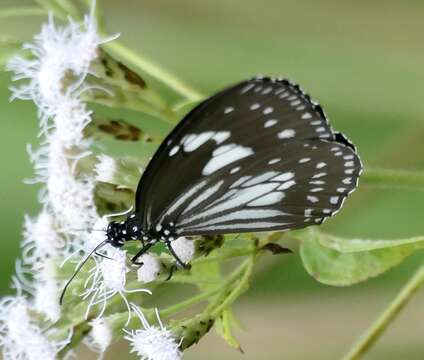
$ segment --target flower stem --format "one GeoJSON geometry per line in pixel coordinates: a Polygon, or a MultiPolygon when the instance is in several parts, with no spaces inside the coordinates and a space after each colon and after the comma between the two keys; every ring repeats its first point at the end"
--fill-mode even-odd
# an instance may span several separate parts
{"type": "Polygon", "coordinates": [[[356,360],[361,358],[375,343],[380,337],[389,325],[406,305],[419,288],[424,284],[424,265],[422,265],[405,285],[389,305],[371,326],[359,340],[342,359],[345,360],[356,360]]]}
{"type": "Polygon", "coordinates": [[[197,101],[203,99],[205,96],[190,86],[186,84],[181,80],[171,73],[163,69],[153,62],[149,60],[127,47],[117,40],[103,44],[103,46],[116,55],[124,59],[129,63],[153,77],[162,82],[181,95],[192,101],[197,101]]]}
{"type": "Polygon", "coordinates": [[[361,178],[361,184],[372,186],[377,186],[395,188],[424,189],[424,173],[420,172],[409,171],[401,170],[377,169],[372,169],[372,168],[365,171],[361,178]]]}
{"type": "Polygon", "coordinates": [[[219,287],[217,287],[199,294],[179,303],[171,306],[165,309],[160,311],[160,315],[164,317],[167,317],[181,311],[186,309],[192,306],[207,300],[212,296],[219,292],[222,289],[219,287]]]}
{"type": "Polygon", "coordinates": [[[240,295],[246,291],[249,285],[249,280],[252,273],[255,261],[255,255],[252,255],[242,266],[241,268],[244,272],[237,285],[226,297],[224,301],[221,303],[213,310],[212,315],[213,317],[217,317],[237,299],[240,295]]]}

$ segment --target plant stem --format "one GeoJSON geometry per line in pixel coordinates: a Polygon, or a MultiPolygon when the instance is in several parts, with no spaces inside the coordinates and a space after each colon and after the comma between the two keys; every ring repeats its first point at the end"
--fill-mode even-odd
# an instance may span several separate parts
{"type": "Polygon", "coordinates": [[[343,360],[356,360],[361,358],[375,343],[380,337],[389,325],[406,305],[419,288],[424,284],[424,265],[421,266],[412,277],[405,285],[389,305],[371,326],[359,340],[351,349],[348,354],[343,357],[343,360]]]}
{"type": "Polygon", "coordinates": [[[249,280],[252,273],[255,260],[255,255],[253,255],[242,265],[241,269],[243,269],[244,273],[236,287],[227,295],[224,301],[212,311],[212,317],[216,317],[233,303],[240,295],[246,291],[249,285],[249,280]]]}
{"type": "Polygon", "coordinates": [[[160,311],[160,315],[164,317],[167,317],[190,307],[197,304],[207,300],[212,296],[219,292],[221,289],[221,287],[217,287],[207,291],[206,291],[190,298],[177,304],[171,306],[165,309],[160,311]]]}
{"type": "Polygon", "coordinates": [[[217,261],[220,262],[225,260],[232,259],[238,257],[250,255],[256,250],[244,247],[234,247],[236,248],[229,249],[220,253],[208,256],[209,257],[204,257],[198,258],[193,261],[192,260],[192,264],[201,264],[213,262],[217,261]]]}
{"type": "Polygon", "coordinates": [[[149,60],[127,47],[117,40],[106,43],[102,46],[116,55],[124,59],[129,63],[153,77],[162,82],[181,95],[192,101],[197,101],[203,99],[205,96],[190,86],[186,84],[181,80],[171,73],[163,69],[150,60],[149,60]]]}
{"type": "Polygon", "coordinates": [[[17,7],[5,8],[1,10],[0,11],[0,18],[8,18],[16,16],[36,16],[38,15],[45,16],[49,13],[46,10],[36,6],[19,6],[21,7],[17,7]]]}
{"type": "Polygon", "coordinates": [[[377,169],[367,169],[364,173],[361,178],[361,184],[372,186],[377,186],[395,188],[424,189],[424,173],[420,172],[409,171],[401,170],[377,169]]]}

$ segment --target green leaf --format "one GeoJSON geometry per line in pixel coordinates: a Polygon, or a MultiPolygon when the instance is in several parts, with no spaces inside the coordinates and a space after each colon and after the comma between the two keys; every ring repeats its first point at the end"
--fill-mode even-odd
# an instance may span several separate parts
{"type": "Polygon", "coordinates": [[[177,114],[172,110],[165,99],[147,83],[145,79],[136,72],[104,51],[100,51],[98,59],[91,64],[92,70],[96,75],[89,75],[85,81],[95,90],[86,95],[86,100],[111,107],[119,107],[141,112],[157,117],[173,125],[177,122],[178,118],[177,114]]]}
{"type": "Polygon", "coordinates": [[[230,346],[235,348],[243,352],[241,347],[237,340],[233,334],[233,328],[240,328],[239,323],[235,317],[230,307],[222,312],[222,315],[215,320],[215,329],[218,335],[222,337],[230,346]]]}
{"type": "Polygon", "coordinates": [[[374,245],[372,240],[346,239],[342,239],[316,232],[310,232],[305,234],[301,244],[300,253],[303,264],[308,273],[318,281],[325,284],[336,286],[348,286],[377,276],[397,265],[414,252],[424,247],[424,238],[417,238],[401,240],[385,240],[375,241],[374,245]]]}

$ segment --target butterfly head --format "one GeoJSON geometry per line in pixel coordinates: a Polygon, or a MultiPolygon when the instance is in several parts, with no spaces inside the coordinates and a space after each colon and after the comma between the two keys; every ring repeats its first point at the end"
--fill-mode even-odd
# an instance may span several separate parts
{"type": "Polygon", "coordinates": [[[124,223],[120,222],[113,221],[109,223],[109,224],[106,231],[107,242],[113,246],[116,247],[121,247],[124,245],[125,239],[125,228],[124,223]]]}

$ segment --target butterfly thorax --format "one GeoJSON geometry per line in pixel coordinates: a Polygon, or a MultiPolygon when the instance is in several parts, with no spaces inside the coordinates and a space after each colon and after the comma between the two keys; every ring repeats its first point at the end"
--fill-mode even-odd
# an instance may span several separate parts
{"type": "Polygon", "coordinates": [[[107,239],[110,244],[115,247],[122,247],[126,241],[142,239],[145,235],[145,233],[140,225],[138,220],[134,215],[130,215],[126,220],[121,222],[117,222],[113,221],[109,223],[106,233],[107,239]]]}
{"type": "Polygon", "coordinates": [[[175,231],[173,223],[160,225],[157,225],[149,229],[143,229],[140,223],[140,218],[133,214],[124,221],[118,222],[113,221],[109,223],[106,233],[107,239],[110,244],[115,247],[122,247],[126,241],[135,240],[140,240],[144,243],[169,242],[174,240],[178,237],[175,231]]]}

